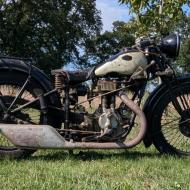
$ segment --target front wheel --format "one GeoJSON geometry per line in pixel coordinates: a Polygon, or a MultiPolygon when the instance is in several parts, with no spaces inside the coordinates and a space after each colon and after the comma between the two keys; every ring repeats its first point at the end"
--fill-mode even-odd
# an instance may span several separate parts
{"type": "Polygon", "coordinates": [[[176,87],[170,92],[169,90],[165,91],[158,101],[153,113],[152,125],[154,126],[154,131],[152,131],[153,141],[156,148],[162,153],[177,155],[182,156],[190,156],[190,83],[184,83],[176,87]]]}

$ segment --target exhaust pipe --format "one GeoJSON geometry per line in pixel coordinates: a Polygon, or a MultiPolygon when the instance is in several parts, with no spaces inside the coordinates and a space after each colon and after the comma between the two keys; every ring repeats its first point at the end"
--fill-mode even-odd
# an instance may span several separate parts
{"type": "Polygon", "coordinates": [[[125,142],[125,145],[129,147],[133,147],[140,143],[144,137],[146,133],[147,129],[147,121],[146,117],[144,113],[138,105],[133,102],[135,101],[130,100],[125,94],[121,94],[120,97],[123,102],[126,106],[132,110],[139,118],[140,127],[140,131],[139,131],[137,136],[133,139],[129,141],[125,142]]]}
{"type": "Polygon", "coordinates": [[[77,142],[67,141],[59,134],[57,130],[50,126],[46,125],[28,125],[8,124],[0,124],[0,133],[6,137],[9,141],[17,147],[19,148],[30,149],[124,149],[131,148],[140,143],[142,139],[143,139],[146,132],[147,126],[147,122],[145,116],[143,112],[138,105],[137,105],[125,95],[121,95],[120,97],[121,99],[126,105],[128,107],[139,116],[140,126],[140,130],[136,138],[130,140],[123,143],[119,142],[109,142],[105,143],[93,142],[77,142]]]}
{"type": "Polygon", "coordinates": [[[19,148],[26,149],[123,149],[128,148],[122,143],[89,143],[81,142],[83,143],[75,142],[70,142],[65,140],[57,131],[57,130],[50,126],[46,125],[27,125],[5,124],[0,124],[0,133],[4,136],[13,144],[17,147],[19,148]]]}

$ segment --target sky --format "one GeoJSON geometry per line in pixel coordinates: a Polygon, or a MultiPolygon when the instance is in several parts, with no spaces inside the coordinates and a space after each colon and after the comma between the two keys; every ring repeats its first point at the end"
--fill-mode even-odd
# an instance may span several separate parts
{"type": "MultiPolygon", "coordinates": [[[[96,3],[97,9],[101,11],[101,15],[103,23],[103,31],[107,30],[110,31],[112,30],[112,23],[115,21],[120,20],[118,21],[123,21],[127,22],[129,20],[130,16],[129,14],[129,10],[126,5],[120,5],[122,4],[118,3],[118,0],[96,0],[96,3]]],[[[190,14],[190,6],[189,8],[186,4],[185,6],[184,4],[183,9],[186,13],[186,14],[190,14]]]]}
{"type": "Polygon", "coordinates": [[[123,21],[127,22],[128,21],[130,17],[128,7],[127,9],[126,5],[120,5],[118,2],[118,0],[96,0],[96,3],[97,9],[101,11],[101,15],[103,23],[103,31],[108,30],[108,31],[112,30],[112,23],[115,21],[120,20],[118,21],[123,21]]]}
{"type": "MultiPolygon", "coordinates": [[[[107,30],[107,31],[111,31],[112,29],[112,23],[115,21],[120,20],[118,21],[123,21],[127,22],[128,21],[130,17],[128,7],[127,9],[126,5],[120,5],[118,2],[118,0],[96,0],[96,3],[97,9],[101,11],[101,15],[103,24],[103,32],[107,30]]],[[[66,70],[73,70],[77,69],[74,67],[76,66],[71,63],[72,64],[65,65],[64,68],[66,70]]]]}

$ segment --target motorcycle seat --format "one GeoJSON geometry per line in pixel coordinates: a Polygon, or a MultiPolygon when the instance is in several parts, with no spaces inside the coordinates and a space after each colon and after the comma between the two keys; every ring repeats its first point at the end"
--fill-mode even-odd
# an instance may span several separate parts
{"type": "Polygon", "coordinates": [[[60,74],[67,77],[69,84],[74,85],[82,83],[93,78],[94,74],[95,67],[92,67],[94,68],[84,70],[82,71],[83,70],[75,71],[65,71],[62,69],[54,70],[52,71],[52,75],[59,74],[60,74]]]}

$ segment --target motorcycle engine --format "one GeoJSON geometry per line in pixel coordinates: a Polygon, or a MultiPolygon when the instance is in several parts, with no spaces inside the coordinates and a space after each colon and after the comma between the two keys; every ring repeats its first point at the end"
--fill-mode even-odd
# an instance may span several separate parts
{"type": "Polygon", "coordinates": [[[116,137],[117,137],[122,133],[124,128],[122,127],[128,125],[128,120],[129,122],[131,113],[127,111],[127,114],[120,111],[122,110],[121,106],[120,105],[117,109],[116,102],[116,94],[113,93],[109,94],[109,92],[114,91],[118,88],[119,88],[117,81],[111,80],[98,80],[96,84],[93,84],[93,87],[89,89],[91,89],[90,94],[88,94],[88,98],[92,98],[99,95],[106,94],[106,95],[101,97],[101,101],[98,108],[96,106],[96,108],[95,112],[91,115],[87,114],[83,123],[81,123],[80,128],[84,130],[85,129],[92,131],[101,132],[101,137],[105,136],[111,140],[116,137]]]}
{"type": "Polygon", "coordinates": [[[116,136],[120,131],[121,133],[121,121],[119,115],[118,116],[115,112],[115,110],[109,109],[102,109],[101,107],[97,109],[94,114],[95,115],[98,126],[98,127],[101,131],[101,135],[110,135],[108,136],[113,137],[116,136]]]}
{"type": "Polygon", "coordinates": [[[119,136],[123,131],[123,126],[124,124],[122,119],[117,110],[112,108],[110,109],[103,109],[101,114],[99,114],[98,121],[98,125],[101,130],[101,136],[103,137],[105,136],[110,138],[110,140],[114,138],[119,136]]]}
{"type": "Polygon", "coordinates": [[[101,129],[113,128],[117,128],[119,124],[119,122],[117,118],[114,113],[111,113],[113,112],[109,109],[106,109],[104,113],[99,117],[98,123],[101,129]]]}
{"type": "MultiPolygon", "coordinates": [[[[122,119],[119,114],[119,113],[115,108],[116,98],[117,97],[113,94],[102,96],[101,103],[99,106],[99,108],[95,111],[94,115],[96,119],[96,123],[98,124],[98,128],[101,130],[101,134],[104,135],[109,135],[109,137],[113,138],[121,132],[122,128],[122,119]]],[[[99,80],[92,90],[93,95],[97,95],[107,93],[113,91],[115,91],[117,88],[117,81],[111,80],[99,80]]]]}

